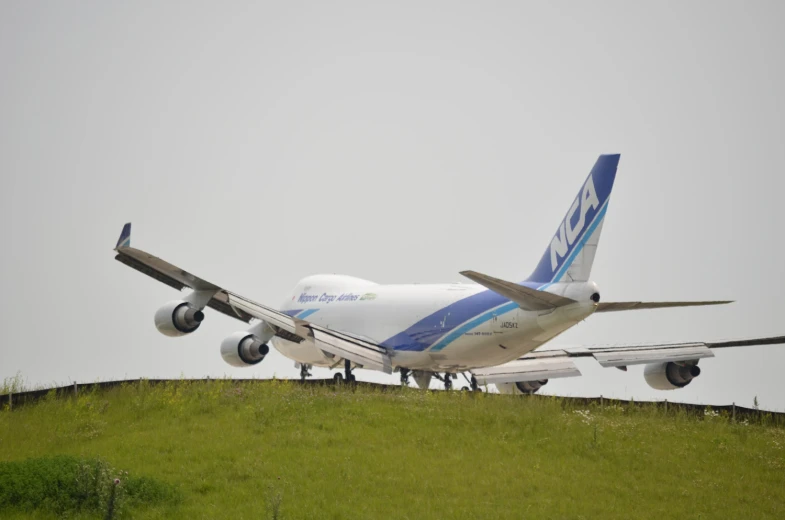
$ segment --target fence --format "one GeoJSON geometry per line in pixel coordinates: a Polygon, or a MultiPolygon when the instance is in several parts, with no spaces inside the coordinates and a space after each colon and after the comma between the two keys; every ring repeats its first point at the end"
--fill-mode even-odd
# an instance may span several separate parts
{"type": "MultiPolygon", "coordinates": [[[[657,407],[666,413],[673,412],[684,412],[695,415],[703,415],[709,410],[726,415],[732,419],[740,421],[746,419],[758,422],[765,417],[774,425],[785,426],[785,413],[743,407],[733,404],[720,406],[660,401],[638,401],[606,398],[602,396],[596,397],[565,397],[534,394],[526,398],[539,399],[557,399],[566,407],[593,406],[600,407],[617,405],[627,409],[631,407],[657,407]]],[[[7,407],[10,409],[27,404],[31,404],[51,393],[59,397],[77,396],[80,391],[87,392],[98,390],[106,390],[126,384],[140,383],[140,379],[75,384],[45,389],[32,390],[9,394],[0,395],[0,409],[7,407]]],[[[181,382],[209,381],[209,379],[144,379],[147,385],[156,385],[181,382]]],[[[358,382],[358,386],[389,390],[398,389],[399,385],[365,382],[358,382]]],[[[310,379],[298,384],[319,385],[335,385],[334,379],[310,379]]],[[[231,379],[234,384],[264,384],[272,380],[252,379],[231,379]]]]}

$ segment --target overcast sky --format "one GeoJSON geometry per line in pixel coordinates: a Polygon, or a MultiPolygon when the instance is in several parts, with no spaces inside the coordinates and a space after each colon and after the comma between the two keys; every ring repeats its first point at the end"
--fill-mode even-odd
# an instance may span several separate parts
{"type": "MultiPolygon", "coordinates": [[[[286,300],[298,279],[313,273],[345,273],[384,283],[461,281],[460,270],[472,269],[510,280],[522,280],[533,268],[599,153],[621,153],[621,162],[592,275],[607,301],[706,299],[733,299],[738,302],[724,307],[597,314],[554,340],[554,346],[652,341],[701,340],[785,334],[782,195],[785,191],[785,47],[783,2],[469,2],[272,2],[6,2],[0,3],[0,307],[0,379],[20,374],[30,385],[146,377],[298,377],[292,362],[276,352],[255,368],[235,370],[222,362],[218,344],[243,324],[211,311],[198,333],[178,340],[164,337],[153,327],[153,312],[177,293],[114,260],[112,249],[125,221],[134,223],[133,245],[252,299],[275,306],[286,300]]],[[[648,389],[639,366],[626,373],[581,361],[584,377],[550,382],[548,392],[751,405],[755,395],[764,408],[785,410],[785,345],[726,350],[700,364],[704,374],[685,390],[667,393],[648,389]]],[[[358,371],[359,379],[397,382],[397,376],[358,371]]]]}

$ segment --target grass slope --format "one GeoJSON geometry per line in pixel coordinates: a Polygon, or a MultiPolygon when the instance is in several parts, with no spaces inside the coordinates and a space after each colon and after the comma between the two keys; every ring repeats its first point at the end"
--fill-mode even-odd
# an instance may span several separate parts
{"type": "MultiPolygon", "coordinates": [[[[520,398],[500,395],[306,386],[280,380],[239,385],[230,381],[182,382],[152,387],[143,382],[111,390],[80,395],[78,399],[49,397],[39,403],[0,412],[0,461],[19,461],[34,457],[61,455],[103,459],[133,475],[146,475],[172,486],[180,498],[177,502],[141,506],[126,512],[133,518],[489,518],[499,519],[540,518],[785,518],[785,428],[734,423],[713,414],[698,418],[649,406],[578,409],[557,398],[520,398]]],[[[6,517],[28,518],[29,512],[0,511],[6,517]]],[[[35,518],[51,518],[55,514],[38,511],[35,518]]]]}

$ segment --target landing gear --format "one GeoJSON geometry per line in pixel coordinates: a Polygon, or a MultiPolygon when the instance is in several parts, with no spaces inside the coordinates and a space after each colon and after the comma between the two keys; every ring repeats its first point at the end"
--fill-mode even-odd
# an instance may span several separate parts
{"type": "Polygon", "coordinates": [[[473,376],[470,377],[472,378],[468,378],[465,373],[462,373],[463,377],[469,382],[470,386],[470,387],[465,386],[461,389],[466,391],[470,390],[473,392],[481,392],[482,390],[479,386],[477,379],[473,376]]]}
{"type": "Polygon", "coordinates": [[[334,373],[333,380],[336,385],[340,385],[344,383],[344,378],[343,373],[339,372],[335,374],[334,373]]]}
{"type": "Polygon", "coordinates": [[[406,368],[400,368],[400,377],[401,385],[404,386],[408,386],[409,382],[410,372],[410,370],[406,368]]]}
{"type": "Polygon", "coordinates": [[[356,379],[354,375],[352,374],[351,361],[347,359],[348,360],[344,360],[344,368],[345,374],[344,378],[347,383],[355,383],[356,379]]]}
{"type": "Polygon", "coordinates": [[[448,391],[452,389],[452,374],[446,373],[442,376],[437,373],[434,373],[433,376],[444,384],[444,388],[448,391]]]}
{"type": "Polygon", "coordinates": [[[443,377],[437,373],[433,373],[433,376],[444,383],[445,390],[450,391],[452,388],[452,379],[457,378],[457,374],[445,373],[443,377]]]}
{"type": "Polygon", "coordinates": [[[300,378],[301,382],[305,382],[306,378],[311,376],[311,374],[309,370],[310,369],[310,365],[305,364],[301,364],[300,367],[300,378]]]}

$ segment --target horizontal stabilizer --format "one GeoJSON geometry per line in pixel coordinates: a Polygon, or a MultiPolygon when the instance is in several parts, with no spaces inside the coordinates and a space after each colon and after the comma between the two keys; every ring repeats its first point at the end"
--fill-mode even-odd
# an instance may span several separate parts
{"type": "Polygon", "coordinates": [[[680,302],[600,302],[595,312],[611,312],[633,310],[654,309],[680,307],[719,305],[733,303],[733,301],[684,301],[680,302]]]}
{"type": "Polygon", "coordinates": [[[546,292],[537,290],[493,277],[472,271],[463,271],[460,274],[493,291],[517,303],[522,309],[531,311],[542,310],[546,310],[571,304],[576,302],[575,300],[546,292]]]}

